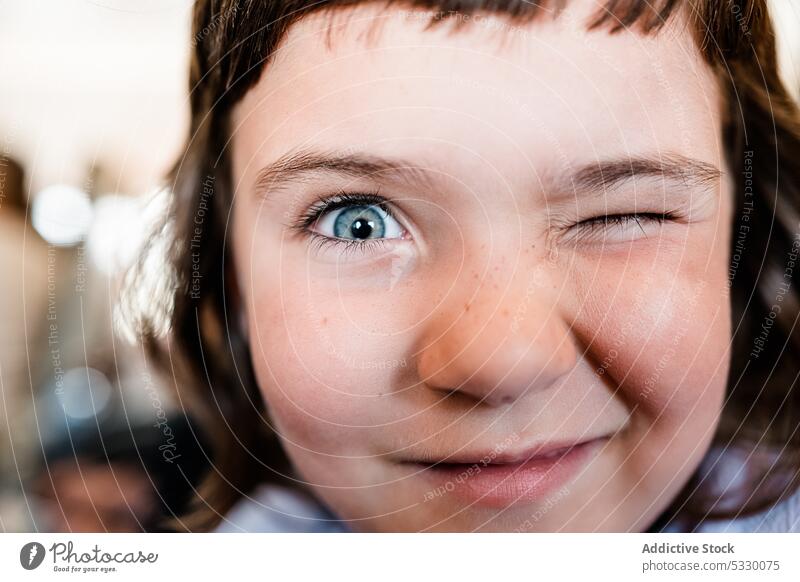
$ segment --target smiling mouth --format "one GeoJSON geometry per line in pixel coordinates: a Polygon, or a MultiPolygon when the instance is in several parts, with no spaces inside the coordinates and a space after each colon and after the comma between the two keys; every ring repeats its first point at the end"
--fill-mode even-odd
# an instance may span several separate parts
{"type": "Polygon", "coordinates": [[[417,468],[418,474],[433,486],[426,494],[426,499],[437,497],[452,496],[472,504],[493,507],[507,507],[514,504],[541,501],[557,490],[562,489],[594,458],[611,437],[605,436],[570,444],[547,444],[516,453],[496,453],[460,455],[454,460],[449,458],[439,461],[411,461],[404,463],[417,468]]]}

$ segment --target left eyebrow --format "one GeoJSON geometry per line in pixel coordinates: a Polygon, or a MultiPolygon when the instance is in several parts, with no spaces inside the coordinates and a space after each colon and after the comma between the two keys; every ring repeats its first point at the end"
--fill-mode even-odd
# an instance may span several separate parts
{"type": "MultiPolygon", "coordinates": [[[[262,197],[316,173],[331,173],[354,178],[368,178],[420,188],[430,188],[443,174],[420,167],[420,163],[359,153],[333,153],[315,150],[301,150],[283,156],[258,172],[255,183],[255,192],[262,197]]],[[[687,187],[711,188],[718,183],[721,173],[714,165],[679,154],[671,153],[654,156],[634,156],[600,160],[584,164],[554,179],[552,174],[539,184],[548,191],[559,191],[563,193],[577,193],[582,192],[600,194],[639,178],[652,178],[675,182],[687,187]]]]}
{"type": "Polygon", "coordinates": [[[680,183],[687,187],[712,188],[718,183],[721,176],[720,170],[712,164],[674,153],[655,156],[639,156],[623,157],[586,164],[571,173],[562,180],[562,188],[570,191],[603,192],[639,178],[651,178],[680,183]]]}

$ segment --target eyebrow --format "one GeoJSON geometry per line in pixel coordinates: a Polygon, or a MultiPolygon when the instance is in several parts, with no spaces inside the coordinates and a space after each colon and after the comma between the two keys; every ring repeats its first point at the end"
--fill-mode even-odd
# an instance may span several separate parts
{"type": "MultiPolygon", "coordinates": [[[[543,180],[541,184],[545,189],[570,192],[603,193],[640,178],[660,179],[681,184],[686,187],[711,188],[718,183],[722,172],[714,165],[676,153],[658,155],[621,157],[594,161],[543,180]]],[[[371,178],[386,182],[401,183],[408,186],[425,188],[433,185],[439,172],[428,170],[413,162],[361,153],[335,153],[313,150],[302,150],[284,156],[259,171],[255,184],[256,193],[263,196],[286,187],[293,183],[301,182],[317,173],[330,173],[353,178],[371,178]]]]}
{"type": "Polygon", "coordinates": [[[715,165],[675,153],[668,153],[655,156],[636,156],[599,161],[581,167],[569,177],[573,189],[579,191],[608,191],[625,183],[640,178],[656,178],[679,183],[687,187],[712,188],[719,182],[722,173],[715,165]]]}
{"type": "Polygon", "coordinates": [[[345,154],[324,152],[312,150],[303,150],[285,155],[259,171],[255,184],[256,192],[262,196],[303,180],[315,173],[331,173],[352,178],[374,178],[389,182],[394,182],[416,187],[431,187],[434,182],[434,173],[412,162],[360,153],[345,154]]]}

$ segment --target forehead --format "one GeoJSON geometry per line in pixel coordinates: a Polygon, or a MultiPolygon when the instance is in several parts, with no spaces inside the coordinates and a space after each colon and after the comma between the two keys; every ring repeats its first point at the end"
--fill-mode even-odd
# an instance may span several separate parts
{"type": "Polygon", "coordinates": [[[555,18],[545,17],[524,25],[486,12],[430,27],[430,12],[398,8],[384,10],[369,4],[328,14],[312,14],[292,26],[258,83],[235,108],[233,118],[235,165],[240,172],[255,172],[252,160],[270,161],[298,147],[425,153],[452,158],[453,151],[482,160],[523,158],[541,163],[570,161],[581,152],[592,156],[622,155],[633,150],[681,151],[710,162],[719,160],[719,98],[713,74],[702,61],[689,30],[679,15],[655,36],[629,31],[611,34],[604,30],[587,31],[586,23],[598,8],[594,2],[573,1],[555,18]]]}

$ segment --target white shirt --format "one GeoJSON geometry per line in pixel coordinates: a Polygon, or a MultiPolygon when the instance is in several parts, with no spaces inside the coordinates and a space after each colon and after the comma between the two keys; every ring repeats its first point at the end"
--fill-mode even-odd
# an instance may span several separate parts
{"type": "Polygon", "coordinates": [[[262,485],[251,495],[239,500],[218,525],[215,532],[303,533],[331,533],[348,531],[343,522],[338,520],[307,495],[289,488],[273,485],[262,485]]]}
{"type": "Polygon", "coordinates": [[[773,533],[800,532],[800,489],[782,502],[759,514],[727,520],[716,520],[704,522],[694,530],[704,533],[773,533]]]}

